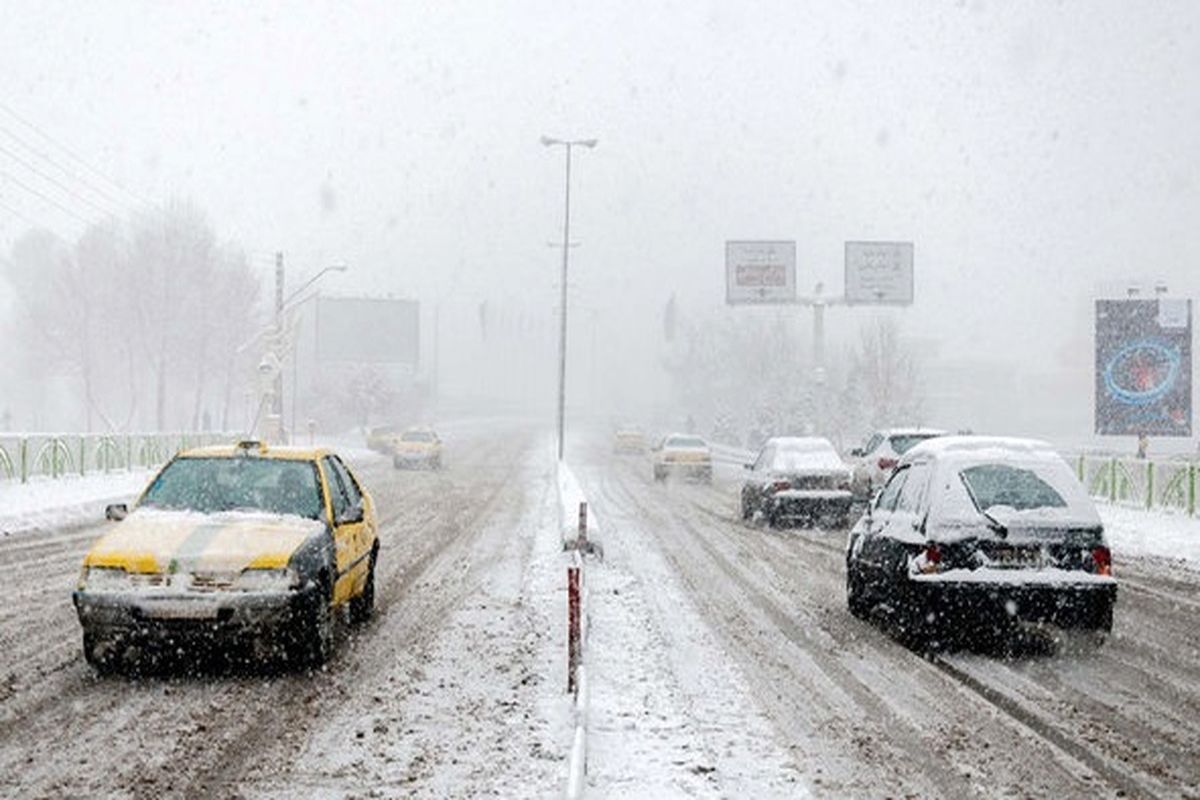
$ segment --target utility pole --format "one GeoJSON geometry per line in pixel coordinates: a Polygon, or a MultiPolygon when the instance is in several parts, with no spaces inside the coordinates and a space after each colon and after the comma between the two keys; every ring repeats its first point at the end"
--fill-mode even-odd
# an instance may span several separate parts
{"type": "Polygon", "coordinates": [[[570,243],[570,193],[571,155],[573,147],[579,145],[589,148],[594,148],[598,141],[594,139],[580,140],[559,140],[544,135],[541,140],[542,144],[547,147],[561,145],[565,150],[565,179],[564,212],[560,298],[560,321],[557,412],[557,458],[562,461],[564,450],[565,384],[567,344],[567,286],[570,243]]]}
{"type": "MultiPolygon", "coordinates": [[[[284,261],[282,252],[277,252],[275,263],[275,329],[276,335],[281,342],[283,333],[284,285],[284,261]]],[[[274,379],[272,405],[272,411],[281,437],[284,430],[283,421],[283,372],[281,364],[277,370],[274,379]]]]}
{"type": "Polygon", "coordinates": [[[562,461],[564,453],[565,403],[565,385],[567,346],[567,296],[568,262],[570,235],[570,202],[571,144],[567,143],[565,149],[566,153],[565,170],[565,196],[560,293],[560,317],[559,364],[557,410],[557,458],[562,461]]]}

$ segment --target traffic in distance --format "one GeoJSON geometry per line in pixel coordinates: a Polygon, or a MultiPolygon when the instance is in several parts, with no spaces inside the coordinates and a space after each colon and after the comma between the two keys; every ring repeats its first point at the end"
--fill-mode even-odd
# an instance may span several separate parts
{"type": "MultiPolygon", "coordinates": [[[[775,528],[802,527],[845,532],[845,604],[857,618],[884,618],[907,643],[942,646],[960,644],[973,636],[1003,637],[1023,624],[1049,624],[1091,631],[1099,644],[1112,628],[1118,586],[1098,512],[1071,469],[1047,444],[1035,440],[959,435],[910,429],[878,432],[845,463],[828,440],[818,437],[772,437],[743,469],[738,519],[775,528]],[[881,474],[880,489],[856,503],[855,476],[881,474]]],[[[199,645],[203,651],[226,643],[297,666],[318,666],[330,657],[338,614],[360,624],[372,614],[379,543],[374,501],[335,452],[242,442],[182,452],[161,468],[132,507],[109,505],[111,528],[87,552],[73,599],[83,632],[83,655],[99,672],[199,645]]],[[[714,447],[696,434],[669,433],[648,448],[653,481],[713,482],[714,447]]],[[[430,427],[368,433],[367,444],[391,455],[396,467],[441,468],[442,441],[430,427]]],[[[626,426],[614,431],[612,449],[619,457],[644,456],[642,430],[626,426]]]]}
{"type": "MultiPolygon", "coordinates": [[[[940,648],[1003,640],[1028,624],[1088,631],[1100,645],[1112,628],[1117,589],[1111,554],[1096,507],[1070,466],[1046,442],[1030,439],[950,434],[942,430],[916,427],[878,430],[842,458],[829,440],[821,437],[771,437],[742,469],[739,516],[742,521],[777,528],[798,527],[847,532],[845,547],[846,606],[855,617],[882,620],[908,645],[940,648]]],[[[666,434],[651,449],[654,481],[678,479],[712,481],[713,446],[695,434],[666,434]]],[[[614,454],[639,455],[640,429],[624,425],[613,432],[614,454]]],[[[740,453],[726,445],[727,461],[740,453]]]]}

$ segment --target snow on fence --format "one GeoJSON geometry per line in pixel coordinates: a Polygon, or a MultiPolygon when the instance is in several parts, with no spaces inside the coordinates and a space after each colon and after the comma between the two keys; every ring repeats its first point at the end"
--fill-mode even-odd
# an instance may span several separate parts
{"type": "Polygon", "coordinates": [[[1180,460],[1154,460],[1107,456],[1093,456],[1084,454],[1074,457],[1074,465],[1079,479],[1093,498],[1120,505],[1140,508],[1172,510],[1192,516],[1196,515],[1198,467],[1197,463],[1180,460]]]}
{"type": "Polygon", "coordinates": [[[237,437],[224,433],[134,433],[130,434],[0,434],[0,481],[19,481],[23,484],[33,477],[58,478],[68,475],[83,475],[152,467],[164,462],[178,450],[232,441],[237,437]]]}
{"type": "Polygon", "coordinates": [[[574,475],[566,464],[560,461],[558,467],[560,533],[564,550],[570,550],[570,561],[567,570],[568,592],[568,620],[567,687],[573,698],[574,731],[568,767],[568,781],[565,796],[570,800],[575,800],[583,796],[587,766],[587,725],[589,701],[586,652],[588,637],[589,604],[584,553],[592,552],[587,546],[598,531],[594,515],[574,475]]]}

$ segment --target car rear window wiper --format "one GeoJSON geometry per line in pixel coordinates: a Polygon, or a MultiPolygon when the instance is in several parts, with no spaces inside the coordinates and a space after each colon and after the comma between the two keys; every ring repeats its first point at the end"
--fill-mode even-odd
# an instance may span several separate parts
{"type": "Polygon", "coordinates": [[[979,511],[987,521],[988,527],[1002,538],[1006,538],[1008,533],[1008,527],[987,511],[979,511]]]}

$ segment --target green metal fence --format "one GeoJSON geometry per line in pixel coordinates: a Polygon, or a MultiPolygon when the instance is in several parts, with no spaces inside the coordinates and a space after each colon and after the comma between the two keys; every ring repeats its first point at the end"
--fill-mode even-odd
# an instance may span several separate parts
{"type": "Polygon", "coordinates": [[[236,441],[237,435],[221,433],[134,433],[127,434],[0,434],[0,481],[17,481],[24,483],[34,477],[59,478],[69,475],[84,475],[153,467],[163,463],[178,450],[236,441]]]}
{"type": "Polygon", "coordinates": [[[1156,460],[1080,455],[1075,460],[1076,470],[1079,478],[1093,498],[1127,506],[1148,509],[1161,509],[1178,511],[1193,517],[1196,513],[1198,464],[1181,460],[1156,460]]]}

